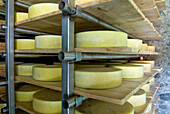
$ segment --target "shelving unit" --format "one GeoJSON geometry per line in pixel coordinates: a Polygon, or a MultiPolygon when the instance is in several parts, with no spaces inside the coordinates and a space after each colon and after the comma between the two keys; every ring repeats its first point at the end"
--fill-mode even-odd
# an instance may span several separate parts
{"type": "MultiPolygon", "coordinates": [[[[134,38],[145,40],[162,40],[162,37],[154,27],[154,25],[163,24],[159,14],[158,10],[164,9],[162,3],[163,0],[159,1],[150,0],[144,1],[147,3],[141,3],[141,0],[98,0],[78,5],[82,8],[77,7],[76,11],[77,10],[82,10],[81,14],[77,13],[74,15],[66,14],[68,15],[62,15],[62,11],[57,11],[22,21],[14,24],[14,5],[17,2],[25,4],[29,6],[38,2],[35,0],[18,0],[14,2],[14,0],[7,0],[6,4],[6,44],[0,42],[0,53],[5,54],[6,60],[6,64],[0,64],[0,77],[6,77],[7,81],[7,98],[8,104],[9,114],[14,114],[15,106],[23,110],[28,113],[37,114],[32,108],[32,103],[21,103],[15,102],[14,95],[14,80],[31,84],[59,91],[63,90],[62,91],[62,96],[66,96],[61,99],[64,101],[71,97],[75,94],[81,96],[104,101],[122,105],[144,85],[150,81],[162,68],[155,68],[149,73],[145,73],[144,77],[140,79],[124,79],[123,84],[119,87],[113,89],[101,90],[91,90],[74,87],[74,63],[64,60],[62,62],[62,82],[42,82],[34,80],[30,77],[16,76],[14,78],[14,56],[17,54],[23,55],[22,54],[28,55],[32,54],[45,55],[58,55],[61,51],[64,53],[77,52],[81,52],[83,56],[82,60],[92,60],[96,59],[133,58],[145,56],[153,56],[160,55],[160,52],[151,52],[125,47],[114,47],[92,48],[74,48],[74,24],[75,26],[75,33],[88,30],[111,30],[122,31],[128,33],[129,37],[134,38]],[[42,34],[62,34],[62,49],[44,49],[22,50],[14,50],[14,29],[16,32],[16,28],[26,30],[25,32],[29,34],[27,30],[34,31],[31,33],[42,34]],[[76,18],[73,20],[69,18],[76,18]]],[[[153,86],[151,90],[147,94],[147,101],[146,105],[136,108],[135,109],[135,114],[141,113],[145,113],[146,109],[150,103],[155,102],[154,97],[159,85],[159,83],[153,86]]],[[[73,114],[74,108],[65,109],[63,106],[63,114],[73,114]]],[[[75,6],[73,0],[62,0],[71,6],[75,6]]],[[[16,5],[16,10],[19,11],[26,11],[26,10],[16,5]]],[[[48,2],[56,2],[56,0],[48,0],[48,2]]],[[[0,21],[1,24],[5,24],[5,21],[0,21]]],[[[46,2],[46,0],[41,0],[41,2],[46,2]]],[[[57,4],[61,1],[57,0],[57,4]]],[[[3,97],[4,101],[7,99],[3,97]]]]}

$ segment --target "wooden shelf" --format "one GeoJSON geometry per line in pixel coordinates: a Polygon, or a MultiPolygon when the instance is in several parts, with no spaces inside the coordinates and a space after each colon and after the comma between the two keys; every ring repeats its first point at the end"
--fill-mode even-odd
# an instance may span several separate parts
{"type": "Polygon", "coordinates": [[[152,98],[154,98],[156,94],[158,89],[159,89],[160,83],[159,81],[157,84],[156,82],[153,86],[152,85],[150,90],[147,94],[147,97],[150,98],[154,99],[152,98]]]}
{"type": "MultiPolygon", "coordinates": [[[[149,40],[156,39],[162,39],[162,37],[157,31],[154,27],[153,25],[145,16],[137,6],[132,0],[118,0],[114,1],[106,0],[98,0],[84,4],[80,4],[84,11],[118,28],[141,39],[149,40]],[[135,34],[137,33],[142,33],[140,34],[135,34]]],[[[44,32],[51,34],[61,34],[61,11],[57,11],[50,13],[33,18],[22,21],[15,24],[17,28],[23,28],[37,31],[44,32]]],[[[106,29],[94,23],[88,22],[84,20],[77,18],[75,20],[76,33],[79,32],[90,30],[99,30],[106,29]]]]}
{"type": "Polygon", "coordinates": [[[155,0],[155,2],[159,10],[166,10],[166,5],[165,0],[155,0]]]}

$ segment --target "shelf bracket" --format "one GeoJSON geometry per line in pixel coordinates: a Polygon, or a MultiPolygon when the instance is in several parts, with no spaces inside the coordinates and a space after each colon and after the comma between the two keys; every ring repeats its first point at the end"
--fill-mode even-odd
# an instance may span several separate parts
{"type": "Polygon", "coordinates": [[[58,56],[59,60],[62,61],[66,61],[75,62],[83,60],[82,59],[82,52],[68,52],[70,53],[66,52],[60,52],[58,56]]]}

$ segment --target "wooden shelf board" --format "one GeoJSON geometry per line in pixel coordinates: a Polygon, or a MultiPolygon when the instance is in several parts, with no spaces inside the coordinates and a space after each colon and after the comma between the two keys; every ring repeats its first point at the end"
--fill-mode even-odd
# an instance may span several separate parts
{"type": "MultiPolygon", "coordinates": [[[[98,1],[92,2],[80,5],[83,9],[86,12],[102,20],[103,20],[111,25],[123,30],[128,33],[133,35],[134,34],[130,32],[149,31],[157,31],[149,20],[145,18],[144,14],[140,11],[136,4],[131,0],[116,0],[112,1],[108,0],[100,0],[98,1]]],[[[61,34],[61,11],[57,11],[50,13],[26,20],[16,23],[16,27],[21,28],[29,29],[37,31],[44,32],[51,34],[61,34]]],[[[75,20],[75,27],[76,32],[79,32],[88,30],[92,30],[107,29],[94,23],[88,22],[84,20],[77,18],[75,20]]],[[[145,37],[153,37],[149,34],[144,36],[145,37]]],[[[143,37],[137,35],[135,36],[142,39],[143,37]]],[[[160,34],[158,34],[157,39],[159,35],[160,34]]],[[[155,37],[151,38],[154,39],[154,38],[155,37]]]]}
{"type": "Polygon", "coordinates": [[[163,70],[163,67],[156,67],[151,70],[158,71],[159,72],[163,70]]]}
{"type": "Polygon", "coordinates": [[[157,1],[155,2],[159,10],[166,10],[166,5],[165,0],[159,0],[161,1],[157,1]]]}
{"type": "Polygon", "coordinates": [[[142,11],[146,17],[150,20],[151,19],[160,18],[159,10],[158,9],[156,5],[155,7],[147,9],[142,9],[142,11]]]}
{"type": "Polygon", "coordinates": [[[150,80],[159,72],[157,71],[152,71],[148,73],[145,73],[145,74],[143,78],[135,79],[124,79],[125,81],[138,82],[144,85],[145,84],[149,82],[149,80],[150,80]]]}
{"type": "MultiPolygon", "coordinates": [[[[83,89],[75,87],[75,94],[83,96],[90,98],[104,101],[123,105],[128,99],[129,98],[141,88],[142,84],[138,82],[133,82],[123,81],[123,84],[119,87],[112,89],[101,90],[97,90],[83,89]]],[[[15,80],[16,80],[27,83],[35,85],[40,86],[47,88],[52,89],[59,91],[61,91],[61,82],[42,82],[33,80],[31,77],[15,76],[15,80]]]]}
{"type": "Polygon", "coordinates": [[[156,18],[158,19],[150,19],[151,23],[153,23],[153,25],[162,25],[163,23],[162,19],[160,18],[156,18]]]}
{"type": "Polygon", "coordinates": [[[158,83],[156,83],[153,85],[152,85],[150,90],[147,94],[147,98],[152,98],[153,99],[154,98],[156,94],[158,89],[159,89],[160,83],[159,81],[158,83]]]}

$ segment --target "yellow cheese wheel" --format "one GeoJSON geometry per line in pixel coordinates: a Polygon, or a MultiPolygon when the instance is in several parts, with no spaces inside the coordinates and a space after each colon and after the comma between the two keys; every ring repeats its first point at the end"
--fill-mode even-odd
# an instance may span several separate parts
{"type": "Polygon", "coordinates": [[[33,93],[34,94],[42,89],[41,87],[30,85],[22,85],[22,86],[17,88],[15,92],[16,101],[19,102],[31,102],[33,97],[33,93]]]}
{"type": "MultiPolygon", "coordinates": [[[[146,109],[145,113],[149,113],[152,109],[152,103],[149,103],[148,107],[146,109]]],[[[155,114],[154,112],[153,114],[155,114]]]]}
{"type": "Polygon", "coordinates": [[[154,85],[155,81],[155,77],[154,77],[149,81],[150,83],[150,85],[154,85]]]}
{"type": "Polygon", "coordinates": [[[146,102],[146,92],[143,90],[141,89],[131,97],[128,99],[129,104],[130,103],[135,107],[144,105],[146,102]]]}
{"type": "Polygon", "coordinates": [[[155,61],[143,61],[138,60],[134,61],[129,61],[131,62],[135,63],[133,62],[138,63],[150,63],[151,64],[151,68],[154,68],[155,66],[155,61]]]}
{"type": "Polygon", "coordinates": [[[128,60],[108,60],[111,62],[122,63],[123,64],[128,62],[128,60]]]}
{"type": "Polygon", "coordinates": [[[52,49],[61,48],[61,42],[62,40],[61,36],[53,35],[42,35],[40,36],[36,36],[35,39],[35,48],[38,49],[52,49]]]}
{"type": "Polygon", "coordinates": [[[107,67],[103,68],[99,67],[100,68],[82,68],[76,69],[75,74],[75,85],[76,87],[92,89],[105,89],[117,87],[121,85],[122,83],[122,71],[120,69],[106,68],[107,67]]]}
{"type": "Polygon", "coordinates": [[[149,92],[150,90],[150,83],[148,83],[144,85],[140,88],[144,90],[146,91],[144,92],[149,92]]]}
{"type": "Polygon", "coordinates": [[[124,46],[122,47],[127,47],[127,34],[122,32],[108,31],[90,31],[88,32],[83,32],[76,34],[76,47],[79,48],[96,47],[119,47],[124,46]]]}
{"type": "Polygon", "coordinates": [[[142,40],[136,39],[128,39],[128,47],[132,48],[141,49],[142,49],[142,40]]]}
{"type": "Polygon", "coordinates": [[[155,52],[155,46],[148,46],[148,51],[155,52]]]}
{"type": "Polygon", "coordinates": [[[16,39],[14,40],[15,44],[15,49],[35,49],[35,40],[29,39],[16,39]]]}
{"type": "Polygon", "coordinates": [[[120,65],[109,65],[109,67],[115,68],[122,69],[122,74],[123,78],[142,78],[144,75],[144,67],[140,65],[125,65],[127,64],[123,65],[124,64],[120,65]]]}
{"type": "Polygon", "coordinates": [[[144,67],[144,72],[151,72],[151,64],[149,63],[128,63],[126,64],[135,65],[140,65],[144,67]]]}
{"type": "Polygon", "coordinates": [[[33,67],[35,66],[39,66],[44,65],[46,64],[40,64],[28,63],[24,63],[26,64],[21,64],[15,65],[15,75],[22,76],[32,76],[33,74],[33,67]]]}
{"type": "Polygon", "coordinates": [[[47,114],[57,114],[62,112],[61,106],[62,108],[61,99],[61,92],[54,91],[52,90],[45,89],[43,90],[42,90],[38,92],[33,95],[33,103],[32,101],[33,108],[34,110],[40,113],[47,114]]]}
{"type": "Polygon", "coordinates": [[[82,105],[77,108],[77,110],[86,114],[134,114],[134,107],[128,102],[127,102],[123,105],[119,105],[107,102],[95,100],[93,99],[89,99],[85,101],[84,101],[82,105]]]}
{"type": "Polygon", "coordinates": [[[17,12],[15,15],[15,22],[18,22],[28,19],[28,13],[21,12],[17,12]]]}
{"type": "Polygon", "coordinates": [[[6,103],[1,103],[0,101],[0,114],[1,114],[1,109],[5,107],[6,107],[6,103]]]}
{"type": "Polygon", "coordinates": [[[31,18],[35,17],[49,13],[60,10],[58,8],[58,4],[52,3],[38,3],[40,4],[35,4],[29,7],[28,11],[28,15],[30,19],[31,18]]]}
{"type": "Polygon", "coordinates": [[[33,79],[41,81],[61,81],[61,66],[53,65],[48,65],[44,66],[35,66],[33,69],[33,79]]]}
{"type": "Polygon", "coordinates": [[[146,44],[142,44],[142,50],[147,51],[148,51],[148,45],[146,44]]]}

